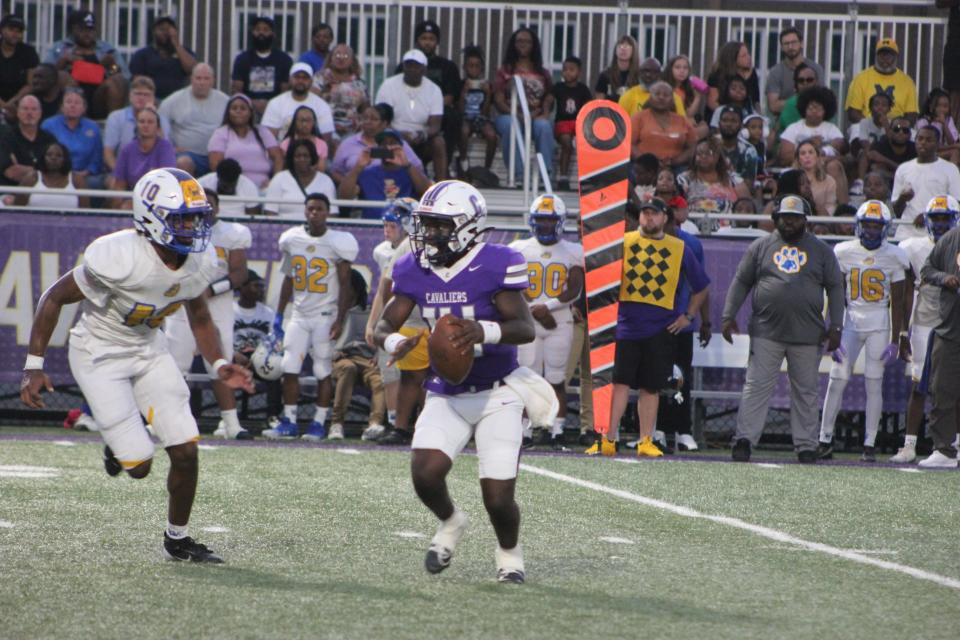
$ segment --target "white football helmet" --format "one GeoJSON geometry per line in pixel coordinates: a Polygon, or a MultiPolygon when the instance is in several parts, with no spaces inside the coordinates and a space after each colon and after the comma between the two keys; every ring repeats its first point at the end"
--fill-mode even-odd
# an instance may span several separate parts
{"type": "Polygon", "coordinates": [[[532,235],[542,244],[547,245],[555,244],[561,238],[566,214],[566,205],[559,196],[552,194],[543,194],[532,203],[528,213],[527,223],[531,230],[532,235]]]}
{"type": "Polygon", "coordinates": [[[413,212],[417,207],[419,203],[417,199],[409,197],[403,197],[394,201],[385,208],[382,215],[383,221],[396,223],[401,227],[406,234],[410,235],[413,231],[413,212]]]}
{"type": "Polygon", "coordinates": [[[138,180],[133,190],[133,211],[135,228],[145,234],[152,242],[169,248],[181,254],[205,251],[210,238],[212,209],[200,184],[190,174],[175,168],[160,168],[148,172],[138,180]]]}
{"type": "Polygon", "coordinates": [[[271,381],[280,379],[282,375],[282,365],[283,351],[281,342],[274,334],[269,334],[262,340],[254,351],[250,359],[253,369],[260,378],[264,380],[271,381]]]}
{"type": "Polygon", "coordinates": [[[936,241],[956,225],[960,214],[960,204],[953,196],[946,195],[934,197],[930,200],[924,212],[926,228],[930,237],[936,241]]]}
{"type": "Polygon", "coordinates": [[[485,199],[474,186],[458,180],[445,180],[435,184],[426,191],[413,213],[414,230],[411,236],[411,241],[420,265],[424,268],[449,265],[465,253],[474,245],[485,228],[487,209],[485,199]],[[437,233],[436,222],[452,222],[452,229],[445,233],[437,233]],[[434,228],[428,232],[426,226],[432,222],[434,228]]]}
{"type": "Polygon", "coordinates": [[[878,200],[868,200],[861,204],[855,215],[855,234],[860,240],[862,246],[869,250],[874,250],[880,247],[886,240],[887,233],[892,221],[892,215],[887,205],[878,200]],[[863,227],[863,222],[876,222],[882,225],[879,231],[875,229],[867,229],[863,227]]]}

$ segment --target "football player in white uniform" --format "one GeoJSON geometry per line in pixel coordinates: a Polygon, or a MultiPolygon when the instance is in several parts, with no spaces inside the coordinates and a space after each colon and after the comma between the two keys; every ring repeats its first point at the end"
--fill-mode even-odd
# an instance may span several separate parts
{"type": "MultiPolygon", "coordinates": [[[[425,396],[423,385],[429,371],[429,361],[426,339],[421,339],[409,353],[394,363],[400,374],[396,403],[396,410],[392,423],[394,428],[388,433],[378,436],[374,434],[368,435],[369,429],[364,432],[364,439],[378,439],[380,444],[389,445],[407,444],[411,441],[413,429],[412,420],[417,406],[422,406],[425,396]]],[[[381,274],[367,326],[367,335],[372,344],[376,322],[386,304],[392,296],[393,286],[393,267],[397,260],[413,251],[410,238],[413,227],[412,212],[420,202],[412,198],[403,198],[395,201],[385,209],[383,217],[385,226],[391,223],[401,230],[401,240],[394,248],[392,253],[381,267],[381,274]]],[[[419,333],[429,334],[429,328],[415,307],[398,333],[411,337],[419,333]]]]}
{"type": "Polygon", "coordinates": [[[134,229],[104,235],[86,247],[83,264],[61,277],[41,297],[33,323],[20,396],[27,407],[42,408],[41,389],[53,390],[43,367],[43,356],[63,305],[83,301],[82,315],[70,334],[69,366],[102,431],[106,472],[114,477],[124,470],[133,478],[145,478],[150,470],[155,447],[143,425],[141,414],[150,422],[170,458],[168,519],[162,550],[167,559],[220,563],[222,558],[188,536],[188,522],[196,490],[198,471],[198,428],[189,408],[189,390],[158,329],[169,315],[185,304],[201,355],[213,365],[214,376],[229,387],[253,390],[249,371],[227,362],[205,301],[210,285],[222,276],[215,251],[208,246],[210,207],[199,184],[188,174],[178,169],[156,169],[145,174],[133,188],[134,229]]]}
{"type": "Polygon", "coordinates": [[[926,237],[912,237],[900,242],[899,246],[908,256],[912,270],[906,291],[906,304],[913,306],[909,333],[900,332],[900,355],[908,364],[907,371],[913,381],[906,417],[906,433],[903,446],[889,461],[893,463],[909,463],[916,460],[916,444],[924,413],[926,390],[921,387],[921,380],[926,361],[927,347],[933,327],[939,324],[939,288],[921,280],[920,273],[935,244],[944,234],[955,226],[960,215],[960,203],[950,195],[932,197],[925,210],[923,219],[928,233],[926,237]]]}
{"type": "MultiPolygon", "coordinates": [[[[222,353],[233,355],[234,307],[233,289],[245,283],[248,277],[246,251],[253,244],[250,229],[244,225],[218,219],[219,199],[216,193],[211,192],[206,194],[212,209],[211,216],[212,225],[210,242],[216,252],[221,268],[220,277],[209,286],[210,296],[207,301],[210,314],[219,332],[222,353]]],[[[196,343],[185,311],[181,309],[167,318],[164,329],[167,339],[168,349],[182,372],[188,373],[197,352],[196,343]]],[[[252,439],[251,434],[240,425],[234,391],[215,379],[211,386],[220,410],[222,426],[216,433],[230,439],[252,439]]],[[[204,361],[207,371],[212,375],[212,363],[204,361]]]]}
{"type": "MultiPolygon", "coordinates": [[[[353,295],[350,288],[350,268],[358,253],[358,244],[352,233],[328,229],[329,199],[324,194],[312,193],[306,197],[305,208],[306,224],[287,230],[279,238],[279,247],[283,257],[282,270],[286,276],[283,282],[273,326],[273,334],[283,339],[283,416],[276,428],[264,430],[263,436],[274,439],[298,437],[297,414],[300,391],[299,376],[308,350],[313,362],[313,371],[318,384],[315,415],[302,439],[318,442],[327,436],[325,422],[333,398],[332,371],[333,343],[341,333],[353,295]],[[285,331],[282,325],[285,307],[293,299],[293,312],[285,331]]],[[[343,438],[342,432],[330,432],[331,439],[343,438]]]]}
{"type": "MultiPolygon", "coordinates": [[[[467,525],[467,516],[453,504],[445,481],[455,458],[473,437],[476,441],[482,497],[499,543],[495,552],[498,582],[524,582],[525,572],[519,537],[520,512],[514,498],[522,433],[521,418],[525,406],[522,397],[506,379],[518,369],[515,345],[534,339],[533,321],[522,293],[528,285],[525,259],[507,246],[479,242],[486,218],[486,202],[473,186],[455,179],[437,183],[427,190],[414,213],[413,254],[400,258],[394,266],[394,292],[375,328],[375,341],[397,360],[426,338],[419,334],[409,337],[398,332],[416,305],[430,323],[449,313],[459,317],[459,330],[452,334],[453,347],[478,353],[465,380],[458,385],[431,374],[426,383],[428,394],[413,435],[411,469],[416,494],[441,522],[426,554],[425,569],[436,574],[448,567],[455,548],[467,525]]],[[[548,385],[540,379],[551,401],[555,400],[548,385]]]]}
{"type": "MultiPolygon", "coordinates": [[[[531,314],[535,321],[536,335],[535,341],[518,346],[519,365],[528,367],[543,377],[553,386],[560,405],[559,413],[549,429],[554,450],[564,450],[563,431],[566,414],[566,368],[573,339],[574,321],[571,306],[577,300],[584,283],[584,262],[582,245],[562,238],[566,209],[564,202],[555,194],[543,194],[534,201],[529,210],[527,223],[531,230],[531,237],[515,241],[509,246],[518,251],[526,258],[528,266],[529,288],[524,294],[530,305],[531,314]]],[[[524,436],[529,438],[533,432],[527,431],[524,436]]]]}
{"type": "Polygon", "coordinates": [[[834,360],[825,399],[819,440],[818,457],[828,459],[832,457],[835,422],[839,412],[844,390],[861,349],[865,349],[866,416],[862,461],[876,462],[874,446],[882,411],[882,384],[885,365],[896,360],[899,350],[899,334],[906,321],[904,306],[905,273],[911,268],[907,256],[901,249],[885,240],[892,218],[889,208],[879,200],[867,200],[856,211],[855,239],[839,243],[834,250],[844,277],[846,293],[846,306],[841,344],[831,356],[834,360]]]}

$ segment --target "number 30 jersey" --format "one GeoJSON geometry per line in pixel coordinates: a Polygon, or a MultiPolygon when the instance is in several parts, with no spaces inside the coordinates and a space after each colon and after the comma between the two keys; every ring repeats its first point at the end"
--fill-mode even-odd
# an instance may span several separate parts
{"type": "MultiPolygon", "coordinates": [[[[566,287],[570,270],[575,267],[583,267],[584,263],[582,245],[561,239],[553,245],[543,245],[534,236],[526,239],[515,241],[508,246],[522,254],[527,261],[528,268],[529,286],[525,294],[531,304],[547,304],[559,297],[566,287]]],[[[573,316],[568,305],[552,312],[558,321],[565,320],[567,316],[573,316]]]]}
{"type": "Polygon", "coordinates": [[[891,284],[905,279],[905,271],[911,267],[905,252],[894,244],[885,243],[875,250],[867,250],[858,239],[838,243],[834,250],[845,279],[846,299],[847,304],[844,325],[861,332],[889,330],[890,324],[889,315],[891,284]]]}
{"type": "Polygon", "coordinates": [[[354,236],[348,232],[329,229],[321,236],[311,236],[304,225],[286,231],[279,237],[279,247],[283,257],[282,272],[293,280],[293,313],[300,317],[310,317],[337,304],[339,289],[336,264],[341,261],[354,262],[358,253],[358,244],[354,236]]]}
{"type": "Polygon", "coordinates": [[[161,327],[165,318],[179,309],[183,303],[202,295],[209,285],[224,273],[225,266],[211,245],[202,253],[190,253],[179,269],[172,269],[165,264],[147,238],[131,229],[116,232],[96,239],[85,250],[83,264],[73,269],[74,278],[85,297],[82,316],[71,332],[71,344],[99,356],[128,355],[131,351],[163,349],[165,344],[157,329],[161,327]]]}

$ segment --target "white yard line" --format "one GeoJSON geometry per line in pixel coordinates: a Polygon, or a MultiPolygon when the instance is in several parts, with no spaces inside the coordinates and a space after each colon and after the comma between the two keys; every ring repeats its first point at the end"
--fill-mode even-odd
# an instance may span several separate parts
{"type": "Polygon", "coordinates": [[[774,541],[788,544],[867,565],[901,573],[922,580],[929,581],[942,586],[960,590],[960,580],[913,567],[871,557],[861,552],[839,548],[806,540],[772,528],[752,524],[736,518],[705,514],[690,508],[607,486],[527,464],[520,464],[520,469],[538,475],[610,495],[640,504],[669,512],[679,516],[703,519],[747,531],[774,541]]]}

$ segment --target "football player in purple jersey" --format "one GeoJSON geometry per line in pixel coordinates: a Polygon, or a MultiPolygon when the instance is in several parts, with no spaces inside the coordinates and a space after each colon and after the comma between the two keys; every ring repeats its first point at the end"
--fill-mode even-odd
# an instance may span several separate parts
{"type": "Polygon", "coordinates": [[[395,263],[393,296],[376,325],[375,339],[396,361],[416,346],[420,336],[406,337],[398,332],[415,306],[432,328],[440,317],[451,313],[461,319],[460,328],[452,337],[455,348],[474,351],[474,363],[465,380],[455,385],[431,371],[425,384],[428,394],[415,428],[411,466],[413,485],[420,499],[441,521],[425,558],[425,568],[431,573],[439,573],[449,566],[456,544],[467,527],[467,517],[451,501],[445,480],[456,456],[473,437],[476,443],[483,501],[499,542],[495,553],[499,582],[523,583],[525,572],[519,537],[520,512],[514,497],[522,433],[521,417],[525,406],[517,392],[503,382],[518,366],[516,345],[533,341],[535,333],[533,321],[522,293],[528,288],[527,259],[510,247],[479,242],[486,218],[486,204],[482,195],[470,184],[450,179],[433,185],[424,195],[414,213],[413,251],[395,263]]]}

